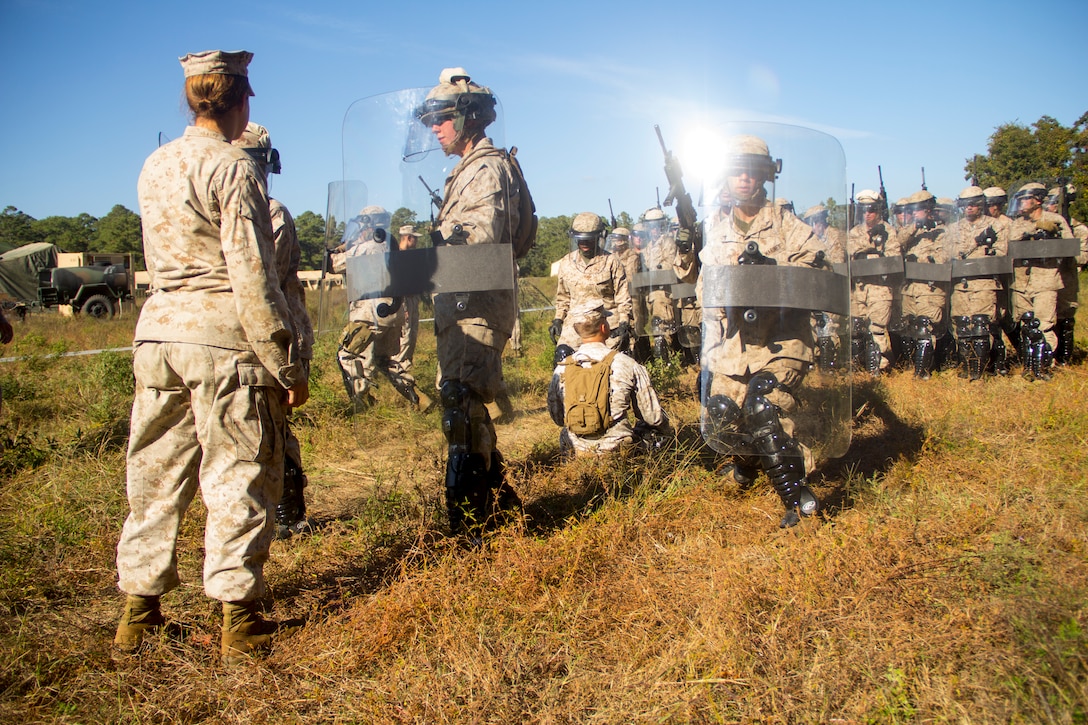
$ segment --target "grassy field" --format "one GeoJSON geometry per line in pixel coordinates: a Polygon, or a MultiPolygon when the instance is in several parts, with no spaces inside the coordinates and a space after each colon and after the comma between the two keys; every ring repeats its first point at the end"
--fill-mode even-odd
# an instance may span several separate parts
{"type": "MultiPolygon", "coordinates": [[[[130,345],[133,316],[102,322],[33,314],[2,353],[24,358],[0,365],[0,653],[0,722],[718,723],[1088,723],[1088,367],[1082,358],[1044,384],[1011,377],[970,384],[948,371],[922,383],[907,374],[854,382],[854,440],[846,457],[821,464],[813,482],[825,505],[822,515],[786,532],[776,529],[782,506],[766,482],[742,493],[722,472],[724,462],[699,445],[694,372],[655,368],[665,407],[677,426],[677,445],[657,453],[601,462],[563,460],[544,404],[551,355],[543,312],[524,316],[525,353],[507,361],[506,375],[519,415],[497,429],[513,482],[526,504],[524,521],[497,534],[482,551],[463,550],[446,537],[441,482],[445,449],[436,414],[413,413],[387,383],[379,389],[379,406],[353,418],[333,359],[334,335],[320,338],[309,401],[294,417],[310,482],[306,497],[318,531],[304,538],[274,543],[268,567],[271,616],[304,618],[306,625],[262,661],[225,671],[218,663],[219,611],[201,586],[203,508],[195,501],[178,540],[183,586],[162,598],[171,626],[141,658],[115,664],[108,650],[123,598],[116,588],[114,551],[125,514],[124,453],[132,388],[130,355],[119,353],[57,358],[52,353],[130,345]]],[[[433,337],[424,325],[416,369],[421,382],[434,379],[433,337]]],[[[1078,321],[1079,348],[1088,347],[1088,313],[1078,321]]]]}

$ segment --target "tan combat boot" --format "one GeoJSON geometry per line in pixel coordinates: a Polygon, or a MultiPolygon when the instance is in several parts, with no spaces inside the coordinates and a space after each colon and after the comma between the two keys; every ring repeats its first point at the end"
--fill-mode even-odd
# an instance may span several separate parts
{"type": "Polygon", "coordinates": [[[117,628],[113,645],[115,650],[124,654],[131,654],[136,652],[140,646],[145,632],[158,628],[164,624],[165,620],[160,611],[160,600],[159,596],[128,595],[123,613],[117,628]]]}
{"type": "Polygon", "coordinates": [[[417,410],[422,413],[428,413],[435,407],[435,401],[421,390],[417,388],[416,390],[418,398],[416,405],[417,410]]]}
{"type": "Polygon", "coordinates": [[[244,663],[252,656],[265,653],[271,650],[274,635],[287,633],[277,622],[264,619],[260,612],[259,604],[255,601],[247,602],[223,602],[222,648],[221,646],[222,662],[225,666],[232,666],[244,663]]]}

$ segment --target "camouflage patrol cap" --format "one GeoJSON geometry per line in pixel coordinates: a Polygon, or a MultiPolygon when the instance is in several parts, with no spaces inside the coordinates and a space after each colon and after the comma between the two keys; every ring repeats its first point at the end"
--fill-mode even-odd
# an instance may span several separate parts
{"type": "Polygon", "coordinates": [[[865,189],[857,193],[856,200],[856,204],[863,205],[876,204],[879,200],[879,196],[877,192],[870,189],[865,189]]]}
{"type": "Polygon", "coordinates": [[[572,222],[571,229],[572,233],[577,234],[598,234],[603,230],[604,224],[600,216],[592,212],[582,212],[577,215],[572,222]]]}
{"type": "Polygon", "coordinates": [[[804,221],[809,222],[827,216],[829,210],[822,204],[817,204],[805,210],[802,217],[804,221]]]}
{"type": "Polygon", "coordinates": [[[233,145],[244,148],[255,148],[268,149],[272,147],[269,134],[266,128],[260,125],[250,121],[240,137],[231,142],[233,145]]]}
{"type": "Polygon", "coordinates": [[[411,225],[402,225],[398,231],[398,235],[402,237],[405,236],[412,236],[417,238],[421,236],[420,234],[416,232],[414,227],[411,225]]]}
{"type": "Polygon", "coordinates": [[[234,75],[248,77],[248,65],[253,57],[253,53],[246,51],[232,51],[208,50],[179,57],[179,61],[183,68],[184,77],[188,78],[196,75],[215,74],[234,75]]]}
{"type": "Polygon", "coordinates": [[[601,323],[606,321],[610,314],[604,305],[603,299],[592,299],[574,306],[569,313],[569,319],[572,325],[580,325],[591,324],[596,328],[601,323]]]}
{"type": "Polygon", "coordinates": [[[977,186],[970,186],[963,189],[960,193],[957,200],[957,206],[961,206],[973,205],[978,206],[983,204],[985,200],[985,196],[983,190],[977,186]]]}

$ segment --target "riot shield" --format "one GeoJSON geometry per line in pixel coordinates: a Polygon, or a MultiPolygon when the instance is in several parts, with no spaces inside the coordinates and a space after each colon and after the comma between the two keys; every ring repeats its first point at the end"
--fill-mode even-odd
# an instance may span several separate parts
{"type": "MultiPolygon", "coordinates": [[[[464,238],[443,239],[433,233],[418,240],[416,248],[401,250],[395,242],[383,243],[356,254],[348,253],[344,260],[344,289],[350,329],[358,317],[369,326],[373,339],[357,336],[350,340],[347,328],[340,353],[346,386],[348,377],[368,376],[367,384],[355,382],[356,399],[367,388],[375,364],[390,379],[396,389],[411,401],[417,394],[411,377],[395,367],[391,349],[384,348],[383,333],[400,318],[405,299],[419,295],[434,295],[439,299],[449,299],[459,310],[477,296],[498,290],[512,292],[514,285],[514,259],[510,244],[466,244],[464,238]],[[352,347],[359,351],[356,361],[349,356],[352,347]]],[[[442,206],[446,180],[461,158],[445,154],[430,126],[424,125],[419,116],[429,89],[418,88],[377,95],[355,101],[347,110],[343,124],[343,166],[345,179],[359,179],[364,183],[367,209],[380,209],[389,216],[385,233],[430,219],[433,223],[442,206]]],[[[497,148],[503,144],[501,109],[496,103],[496,119],[488,126],[487,133],[497,148]]],[[[340,245],[350,242],[351,220],[349,216],[340,245]]],[[[344,206],[347,214],[358,215],[360,207],[344,206]]]]}
{"type": "Polygon", "coordinates": [[[362,181],[335,181],[328,184],[327,212],[325,219],[325,252],[322,264],[319,288],[318,334],[326,334],[330,332],[340,332],[346,320],[347,301],[344,291],[344,271],[341,265],[346,251],[350,220],[358,215],[367,205],[367,187],[362,181]]]}
{"type": "MultiPolygon", "coordinates": [[[[783,459],[810,470],[811,462],[844,455],[850,440],[851,398],[849,301],[850,271],[847,265],[834,268],[815,230],[786,208],[773,205],[776,196],[794,200],[799,209],[845,197],[845,158],[835,138],[810,129],[773,123],[732,124],[723,125],[706,137],[706,147],[699,150],[707,162],[699,218],[705,220],[699,284],[703,309],[701,430],[705,440],[717,452],[733,455],[750,467],[758,463],[776,483],[783,459]],[[815,365],[817,326],[821,335],[833,337],[836,365],[815,365]]],[[[836,217],[831,220],[841,234],[844,220],[836,217]]]]}

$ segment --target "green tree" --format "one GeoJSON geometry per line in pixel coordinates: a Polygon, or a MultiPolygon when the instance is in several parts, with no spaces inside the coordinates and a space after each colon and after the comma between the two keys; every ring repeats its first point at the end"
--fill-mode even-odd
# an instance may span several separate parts
{"type": "Polygon", "coordinates": [[[132,254],[136,270],[144,268],[142,236],[142,222],[140,216],[122,205],[115,205],[108,214],[98,220],[97,231],[92,241],[93,246],[90,251],[132,254]]]}
{"type": "Polygon", "coordinates": [[[545,277],[550,275],[551,265],[570,251],[570,241],[568,233],[573,217],[561,215],[557,217],[540,217],[539,222],[536,244],[526,257],[519,262],[522,276],[536,276],[545,277]]]}
{"type": "Polygon", "coordinates": [[[5,245],[12,248],[22,246],[29,243],[43,241],[34,228],[35,219],[9,204],[0,215],[0,246],[5,245]]]}
{"type": "MultiPolygon", "coordinates": [[[[1038,181],[1049,184],[1061,179],[1071,182],[1080,190],[1088,181],[1088,160],[1085,156],[1085,149],[1088,144],[1088,112],[1069,129],[1050,116],[1043,116],[1029,127],[1014,123],[1000,125],[990,137],[986,156],[978,154],[966,161],[964,169],[966,180],[975,179],[981,187],[998,186],[1006,189],[1010,195],[1015,192],[1017,186],[1029,181],[1038,181]]],[[[1088,198],[1079,198],[1071,208],[1072,213],[1082,218],[1088,209],[1088,198]]]]}
{"type": "Polygon", "coordinates": [[[54,244],[62,251],[69,252],[78,252],[93,251],[92,246],[96,228],[97,219],[87,214],[82,214],[77,217],[51,216],[33,222],[34,231],[40,240],[54,244]]]}
{"type": "Polygon", "coordinates": [[[296,231],[300,248],[300,269],[306,269],[311,270],[320,269],[324,258],[325,242],[325,221],[322,216],[310,211],[305,211],[295,218],[296,231]]]}

